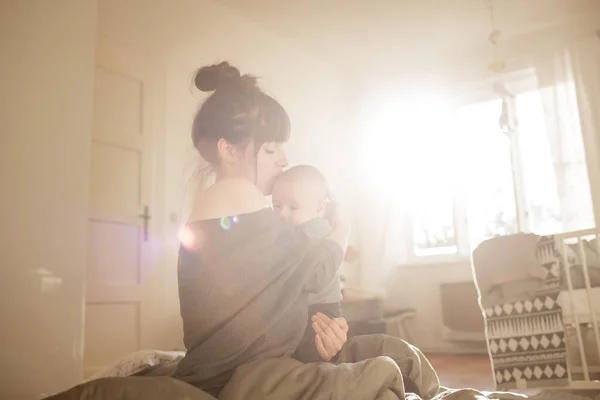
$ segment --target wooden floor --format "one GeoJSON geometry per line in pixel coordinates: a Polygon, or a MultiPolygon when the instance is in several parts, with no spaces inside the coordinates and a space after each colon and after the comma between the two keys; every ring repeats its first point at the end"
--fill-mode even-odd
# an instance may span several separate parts
{"type": "Polygon", "coordinates": [[[492,391],[494,390],[494,383],[492,375],[490,361],[488,355],[444,355],[426,354],[427,357],[438,374],[441,385],[452,388],[471,388],[492,391]]]}
{"type": "MultiPolygon", "coordinates": [[[[495,391],[490,361],[488,355],[446,355],[426,354],[428,359],[438,374],[441,385],[454,389],[461,388],[471,388],[483,391],[495,391]]],[[[600,400],[600,391],[571,391],[572,395],[585,396],[594,399],[600,400]]],[[[531,396],[539,393],[540,389],[532,389],[518,390],[514,389],[510,391],[531,396]]]]}

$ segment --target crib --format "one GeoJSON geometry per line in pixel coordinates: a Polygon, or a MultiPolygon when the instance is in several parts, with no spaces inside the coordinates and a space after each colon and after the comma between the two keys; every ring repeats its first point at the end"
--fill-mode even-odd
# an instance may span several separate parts
{"type": "MultiPolygon", "coordinates": [[[[509,301],[484,304],[477,271],[481,271],[486,265],[478,265],[473,256],[473,271],[485,324],[486,342],[497,390],[540,388],[600,389],[600,230],[586,230],[551,236],[537,236],[534,248],[537,266],[544,273],[534,278],[524,279],[520,282],[505,282],[522,292],[509,301]]],[[[495,238],[487,240],[487,247],[493,246],[495,238]]]]}

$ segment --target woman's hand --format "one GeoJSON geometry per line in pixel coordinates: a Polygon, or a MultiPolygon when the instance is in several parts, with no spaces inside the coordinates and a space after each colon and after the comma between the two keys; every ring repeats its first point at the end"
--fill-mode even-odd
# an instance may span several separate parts
{"type": "Polygon", "coordinates": [[[339,318],[330,318],[321,313],[317,313],[312,316],[312,327],[315,333],[315,344],[318,352],[322,360],[329,361],[340,351],[343,345],[347,340],[348,325],[343,317],[339,318]]]}

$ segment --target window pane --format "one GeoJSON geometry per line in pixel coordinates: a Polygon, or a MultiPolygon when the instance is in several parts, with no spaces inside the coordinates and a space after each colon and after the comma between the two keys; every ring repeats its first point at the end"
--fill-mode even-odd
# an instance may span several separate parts
{"type": "Polygon", "coordinates": [[[467,221],[471,246],[473,247],[487,237],[517,233],[518,227],[511,159],[510,141],[507,135],[501,131],[498,122],[502,106],[501,99],[474,104],[463,108],[458,113],[458,123],[461,128],[462,151],[459,155],[467,213],[467,221]]]}
{"type": "Polygon", "coordinates": [[[413,130],[410,150],[412,154],[411,165],[406,169],[412,178],[407,186],[406,196],[410,197],[414,243],[414,253],[418,256],[448,254],[457,254],[457,243],[455,230],[454,195],[455,191],[456,171],[455,148],[457,144],[453,127],[451,110],[437,110],[435,114],[423,116],[418,123],[418,129],[413,130]]]}
{"type": "Polygon", "coordinates": [[[538,92],[531,92],[516,96],[516,110],[519,123],[517,136],[521,155],[522,172],[525,192],[526,208],[529,230],[537,234],[551,234],[563,231],[561,220],[561,213],[552,158],[540,96],[538,92]]]}
{"type": "Polygon", "coordinates": [[[457,251],[457,245],[454,224],[454,207],[453,194],[448,185],[438,181],[437,185],[433,182],[433,184],[419,193],[417,201],[414,208],[413,217],[413,223],[415,244],[415,252],[417,256],[444,254],[455,254],[457,251]]]}

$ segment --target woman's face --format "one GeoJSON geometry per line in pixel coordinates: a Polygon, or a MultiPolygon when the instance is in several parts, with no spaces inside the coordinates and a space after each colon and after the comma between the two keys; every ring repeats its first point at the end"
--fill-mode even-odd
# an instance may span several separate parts
{"type": "Polygon", "coordinates": [[[253,183],[266,195],[270,195],[276,179],[288,164],[288,160],[283,148],[283,143],[271,142],[264,143],[255,153],[255,146],[252,142],[243,147],[229,143],[224,139],[220,139],[217,143],[217,148],[219,159],[217,177],[244,177],[248,179],[253,183]]]}
{"type": "Polygon", "coordinates": [[[283,143],[269,142],[263,144],[256,155],[256,164],[251,166],[252,170],[256,167],[255,181],[258,188],[266,195],[270,195],[272,191],[276,178],[281,174],[283,170],[288,164],[288,160],[283,147],[283,143]]]}

